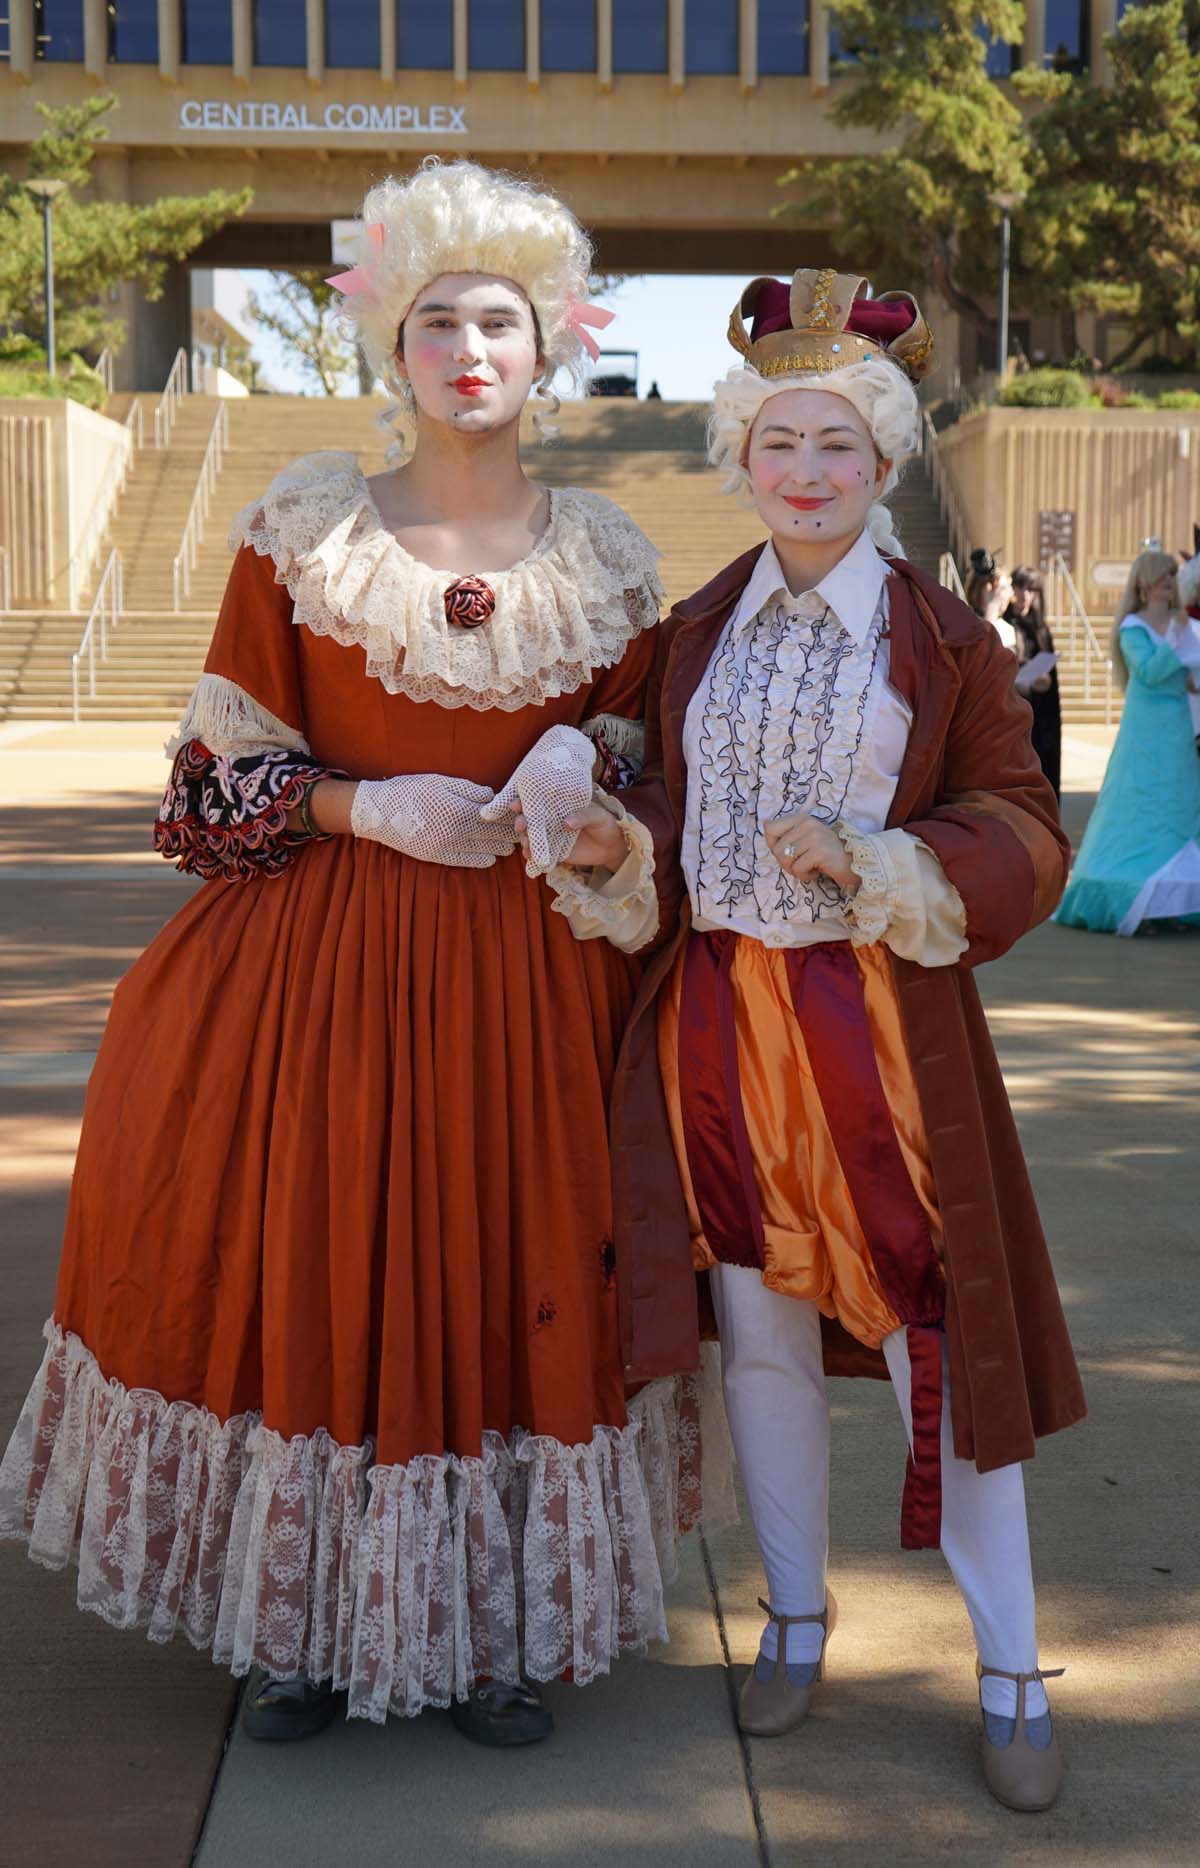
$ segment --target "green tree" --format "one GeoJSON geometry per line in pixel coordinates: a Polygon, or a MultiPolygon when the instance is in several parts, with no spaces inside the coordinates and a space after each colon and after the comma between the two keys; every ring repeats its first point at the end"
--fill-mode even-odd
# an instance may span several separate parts
{"type": "Polygon", "coordinates": [[[1200,0],[1154,0],[1127,10],[1116,33],[1105,40],[1113,73],[1111,86],[1044,73],[1022,75],[1021,92],[1040,108],[1029,123],[1031,189],[1020,217],[1014,289],[1022,298],[1062,311],[1068,324],[1080,309],[1116,315],[1130,327],[1129,339],[1109,363],[1121,365],[1147,340],[1174,331],[1200,354],[1200,0]]]}
{"type": "MultiPolygon", "coordinates": [[[[213,190],[198,196],[165,196],[145,205],[86,198],[97,147],[109,135],[104,119],[117,103],[112,96],[98,96],[61,110],[37,105],[47,127],[30,146],[29,178],[58,177],[69,185],[53,206],[56,345],[65,354],[74,350],[97,352],[107,343],[117,348],[124,338],[124,322],[111,310],[111,290],[122,283],[135,283],[149,301],[161,298],[170,265],[185,258],[210,234],[249,206],[252,191],[213,190]]],[[[43,340],[45,328],[41,210],[16,177],[0,174],[0,328],[43,340]]]]}
{"type": "Polygon", "coordinates": [[[259,328],[271,333],[305,374],[325,395],[335,396],[348,380],[355,361],[355,347],[338,325],[342,298],[326,281],[323,268],[298,268],[271,271],[275,292],[274,300],[265,300],[251,291],[247,296],[247,310],[259,328]]]}
{"type": "Polygon", "coordinates": [[[863,132],[886,145],[881,153],[834,159],[808,159],[779,179],[793,194],[779,211],[831,229],[835,251],[895,285],[932,282],[950,305],[984,332],[993,321],[980,302],[992,289],[996,271],[998,213],[988,198],[997,193],[1024,195],[1030,187],[1028,141],[1021,110],[987,74],[984,30],[997,40],[1017,44],[1023,35],[1023,9],[1018,0],[927,0],[911,11],[888,0],[840,0],[835,12],[843,43],[854,48],[855,63],[834,70],[849,81],[838,86],[828,110],[835,126],[861,140],[863,132]]]}

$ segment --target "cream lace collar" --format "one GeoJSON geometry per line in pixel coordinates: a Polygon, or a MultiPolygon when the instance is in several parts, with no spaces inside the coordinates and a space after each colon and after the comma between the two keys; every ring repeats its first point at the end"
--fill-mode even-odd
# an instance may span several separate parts
{"type": "Polygon", "coordinates": [[[529,555],[507,571],[480,573],[495,595],[495,613],[479,628],[460,628],[447,621],[444,595],[458,573],[434,570],[411,556],[385,527],[354,455],[330,451],[300,457],[233,521],[229,542],[270,556],[294,600],[294,622],[366,652],[366,670],[391,692],[449,707],[513,710],[577,690],[600,668],[618,663],[632,637],[657,621],[663,593],[656,569],[657,550],[622,510],[599,493],[552,488],[548,528],[529,555]]]}

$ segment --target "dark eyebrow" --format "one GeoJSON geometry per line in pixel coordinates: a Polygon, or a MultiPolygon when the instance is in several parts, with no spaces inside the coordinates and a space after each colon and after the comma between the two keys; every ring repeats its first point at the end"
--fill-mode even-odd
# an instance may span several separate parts
{"type": "MultiPolygon", "coordinates": [[[[454,315],[456,307],[446,304],[431,302],[418,305],[415,315],[434,314],[454,315]]],[[[481,315],[486,316],[505,315],[519,317],[519,307],[512,305],[495,305],[485,307],[481,315]]]]}

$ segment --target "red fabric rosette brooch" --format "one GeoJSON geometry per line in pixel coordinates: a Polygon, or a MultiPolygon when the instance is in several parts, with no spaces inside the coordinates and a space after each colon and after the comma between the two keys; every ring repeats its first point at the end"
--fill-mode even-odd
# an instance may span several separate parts
{"type": "Polygon", "coordinates": [[[447,621],[453,626],[467,629],[479,627],[490,619],[495,609],[495,593],[486,581],[476,576],[464,576],[454,580],[445,591],[444,604],[447,621]]]}

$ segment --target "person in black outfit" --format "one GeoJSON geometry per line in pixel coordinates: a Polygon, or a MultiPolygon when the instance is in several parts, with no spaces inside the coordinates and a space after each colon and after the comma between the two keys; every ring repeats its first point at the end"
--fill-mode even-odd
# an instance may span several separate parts
{"type": "MultiPolygon", "coordinates": [[[[1044,620],[1042,579],[1038,571],[1030,566],[1019,566],[1012,573],[1013,594],[1005,615],[1016,631],[1015,653],[1019,664],[1025,664],[1038,653],[1054,651],[1053,637],[1044,620]]],[[[1022,689],[1033,710],[1032,740],[1036,755],[1057,796],[1060,791],[1061,767],[1061,715],[1057,668],[1032,683],[1028,689],[1022,689]]]]}

